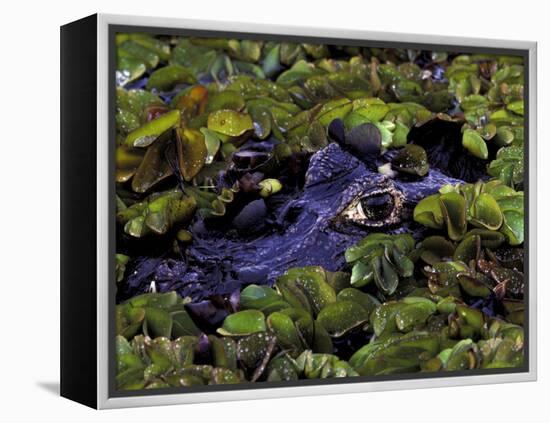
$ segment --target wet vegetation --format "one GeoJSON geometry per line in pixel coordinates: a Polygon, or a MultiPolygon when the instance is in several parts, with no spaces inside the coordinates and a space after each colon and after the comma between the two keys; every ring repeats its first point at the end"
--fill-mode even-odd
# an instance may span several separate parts
{"type": "Polygon", "coordinates": [[[521,367],[524,361],[524,118],[524,66],[520,57],[247,40],[175,37],[117,33],[116,108],[116,289],[116,386],[123,390],[415,373],[442,372],[521,367]]]}

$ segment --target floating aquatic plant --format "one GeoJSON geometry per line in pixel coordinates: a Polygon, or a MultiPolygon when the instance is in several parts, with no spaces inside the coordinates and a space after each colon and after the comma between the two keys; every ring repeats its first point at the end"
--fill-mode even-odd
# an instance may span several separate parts
{"type": "Polygon", "coordinates": [[[524,279],[524,65],[519,57],[251,40],[165,36],[117,32],[115,127],[115,160],[117,240],[116,383],[118,389],[146,389],[220,384],[518,367],[523,364],[524,279]],[[378,224],[367,228],[341,218],[360,203],[378,224]],[[381,221],[385,212],[391,212],[391,222],[381,221]],[[387,229],[387,233],[372,233],[371,227],[387,229]]]}
{"type": "Polygon", "coordinates": [[[412,276],[414,265],[407,255],[411,252],[414,247],[414,241],[411,235],[389,235],[379,233],[369,235],[361,241],[355,246],[347,249],[345,254],[347,262],[353,264],[351,279],[351,285],[355,287],[362,287],[374,281],[379,289],[385,294],[390,295],[394,293],[399,283],[399,279],[412,276]]]}
{"type": "Polygon", "coordinates": [[[439,229],[446,228],[448,236],[451,240],[461,240],[465,235],[469,225],[493,231],[499,231],[504,234],[511,245],[518,245],[523,242],[524,224],[523,217],[524,211],[524,199],[523,192],[515,190],[505,185],[500,180],[494,180],[486,183],[464,184],[455,186],[447,185],[440,188],[439,193],[427,197],[420,201],[414,210],[414,220],[430,228],[439,229]]]}

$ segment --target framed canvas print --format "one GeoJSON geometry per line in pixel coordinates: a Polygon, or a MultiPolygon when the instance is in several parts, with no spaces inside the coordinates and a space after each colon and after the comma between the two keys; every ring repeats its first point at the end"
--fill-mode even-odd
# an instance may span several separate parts
{"type": "Polygon", "coordinates": [[[123,16],[97,14],[61,27],[61,354],[61,395],[92,407],[103,408],[522,381],[536,379],[536,196],[536,44],[532,42],[493,40],[123,16]]]}

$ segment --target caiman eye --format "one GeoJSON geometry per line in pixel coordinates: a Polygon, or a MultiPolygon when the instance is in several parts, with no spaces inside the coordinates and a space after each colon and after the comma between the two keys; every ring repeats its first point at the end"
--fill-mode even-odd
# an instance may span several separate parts
{"type": "Polygon", "coordinates": [[[388,193],[382,193],[359,199],[358,206],[357,204],[359,214],[361,214],[367,219],[373,221],[379,221],[388,218],[394,209],[394,197],[388,193]]]}
{"type": "Polygon", "coordinates": [[[340,214],[347,220],[358,225],[370,227],[380,227],[392,225],[398,223],[400,218],[403,201],[403,194],[395,188],[391,187],[371,191],[363,194],[351,202],[351,204],[340,214]]]}

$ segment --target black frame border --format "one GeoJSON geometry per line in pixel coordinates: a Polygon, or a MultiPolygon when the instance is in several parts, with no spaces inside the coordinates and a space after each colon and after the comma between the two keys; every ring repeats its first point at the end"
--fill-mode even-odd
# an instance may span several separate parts
{"type": "Polygon", "coordinates": [[[60,34],[60,197],[60,373],[60,395],[93,408],[97,408],[97,356],[97,202],[97,15],[92,15],[60,27],[60,34]]]}

